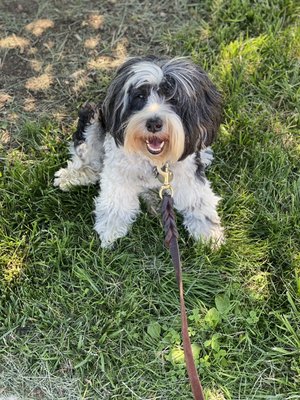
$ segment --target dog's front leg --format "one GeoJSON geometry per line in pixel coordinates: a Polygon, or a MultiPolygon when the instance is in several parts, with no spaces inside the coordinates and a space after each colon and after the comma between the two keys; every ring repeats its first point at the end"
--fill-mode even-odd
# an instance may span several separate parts
{"type": "Polygon", "coordinates": [[[111,247],[116,239],[123,237],[127,234],[129,228],[136,218],[140,208],[138,196],[140,192],[140,188],[133,183],[128,186],[128,180],[120,175],[117,181],[113,180],[115,175],[113,171],[109,171],[109,174],[106,174],[104,169],[101,181],[101,191],[99,196],[95,202],[95,223],[94,227],[101,239],[101,247],[106,248],[111,247]]]}
{"type": "Polygon", "coordinates": [[[184,219],[184,225],[192,237],[196,240],[201,240],[210,244],[214,247],[219,247],[224,241],[224,234],[220,219],[217,210],[217,206],[220,198],[214,194],[209,182],[206,178],[204,174],[200,175],[196,173],[196,168],[191,157],[183,161],[178,171],[174,171],[174,203],[175,207],[182,215],[184,219]]]}

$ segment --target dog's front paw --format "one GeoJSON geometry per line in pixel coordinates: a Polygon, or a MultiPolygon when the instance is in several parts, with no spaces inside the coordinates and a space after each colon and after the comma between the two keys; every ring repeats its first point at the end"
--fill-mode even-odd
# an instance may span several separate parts
{"type": "Polygon", "coordinates": [[[107,241],[100,238],[101,242],[100,246],[101,246],[102,249],[109,250],[113,250],[115,246],[115,242],[113,241],[107,241]]]}
{"type": "Polygon", "coordinates": [[[127,235],[128,229],[128,224],[121,220],[119,216],[115,214],[114,218],[109,218],[111,217],[103,212],[99,212],[97,209],[96,215],[96,219],[94,227],[95,231],[98,233],[101,243],[101,247],[104,249],[111,249],[114,247],[115,243],[118,239],[122,238],[127,235]]]}
{"type": "Polygon", "coordinates": [[[219,216],[215,215],[209,217],[205,216],[201,218],[198,218],[192,215],[188,215],[185,219],[185,225],[187,229],[191,235],[195,240],[206,244],[213,249],[218,249],[225,241],[224,234],[224,230],[220,223],[219,216]]]}
{"type": "Polygon", "coordinates": [[[116,240],[124,236],[124,235],[117,232],[114,232],[109,229],[105,231],[101,228],[100,224],[96,222],[94,228],[98,234],[101,242],[100,246],[104,249],[113,249],[113,248],[115,244],[116,240]]]}
{"type": "Polygon", "coordinates": [[[62,168],[56,172],[54,176],[55,176],[55,178],[53,184],[55,187],[59,187],[62,191],[68,191],[72,185],[70,177],[70,172],[68,168],[62,168]]]}
{"type": "Polygon", "coordinates": [[[218,226],[217,229],[213,230],[210,235],[210,236],[204,238],[204,242],[213,250],[218,250],[225,242],[224,230],[223,229],[221,226],[218,226]]]}

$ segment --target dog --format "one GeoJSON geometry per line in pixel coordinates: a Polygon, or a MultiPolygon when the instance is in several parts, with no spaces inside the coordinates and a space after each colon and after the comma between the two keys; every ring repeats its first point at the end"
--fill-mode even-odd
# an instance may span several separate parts
{"type": "Polygon", "coordinates": [[[172,183],[175,209],[183,216],[183,224],[192,237],[218,246],[224,242],[224,235],[217,209],[220,198],[215,195],[205,175],[205,168],[212,162],[213,156],[210,146],[215,139],[221,122],[222,106],[221,95],[204,71],[186,58],[163,58],[152,56],[129,58],[118,70],[108,89],[103,104],[99,107],[92,103],[86,103],[79,113],[78,125],[70,149],[71,157],[66,166],[55,173],[54,185],[65,191],[75,185],[84,185],[100,183],[100,193],[95,202],[95,229],[100,236],[102,248],[111,247],[117,239],[124,237],[140,211],[140,197],[155,205],[154,198],[161,184],[157,178],[157,170],[168,162],[174,177],[172,183]]]}

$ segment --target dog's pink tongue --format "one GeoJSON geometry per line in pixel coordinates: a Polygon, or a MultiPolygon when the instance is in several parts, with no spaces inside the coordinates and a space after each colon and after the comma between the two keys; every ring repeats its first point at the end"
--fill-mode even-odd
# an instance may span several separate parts
{"type": "Polygon", "coordinates": [[[162,141],[163,140],[158,139],[160,138],[155,137],[153,139],[152,137],[149,141],[150,146],[151,144],[151,148],[156,149],[160,149],[162,141]]]}

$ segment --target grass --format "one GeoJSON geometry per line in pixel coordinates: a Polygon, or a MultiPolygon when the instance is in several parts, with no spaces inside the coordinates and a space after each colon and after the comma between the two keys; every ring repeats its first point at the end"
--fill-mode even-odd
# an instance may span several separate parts
{"type": "MultiPolygon", "coordinates": [[[[136,49],[133,43],[126,48],[129,54],[142,53],[143,36],[148,13],[157,11],[156,30],[146,44],[148,52],[164,51],[171,55],[188,55],[207,69],[224,94],[224,120],[218,141],[214,146],[216,159],[208,174],[216,191],[223,198],[220,208],[228,242],[216,252],[192,241],[180,226],[180,238],[191,340],[199,352],[196,361],[208,400],[241,399],[287,400],[300,398],[300,190],[299,67],[300,47],[299,10],[295,0],[253,1],[206,1],[188,6],[185,2],[176,27],[159,29],[159,22],[164,19],[166,2],[154,9],[141,11],[138,2],[127,3],[134,13],[126,13],[121,3],[116,5],[116,21],[123,15],[123,25],[116,40],[133,40],[140,26],[141,37],[136,49]],[[133,31],[123,30],[134,14],[136,25],[133,31]]],[[[127,237],[119,241],[114,251],[101,250],[99,241],[93,230],[93,200],[98,188],[79,188],[65,194],[52,187],[54,172],[65,163],[73,123],[43,116],[37,122],[15,99],[6,103],[0,127],[2,131],[0,198],[0,291],[0,395],[14,394],[23,399],[191,399],[186,373],[181,361],[180,321],[177,288],[169,257],[162,244],[163,236],[160,221],[142,214],[127,237]],[[19,125],[10,116],[17,112],[19,125]]],[[[104,68],[95,71],[97,83],[91,79],[82,91],[67,99],[66,111],[74,115],[73,97],[78,104],[91,95],[102,97],[112,72],[104,68]]],[[[49,110],[62,102],[65,89],[60,91],[60,75],[48,91],[30,94],[49,110]]],[[[67,10],[75,32],[80,26],[78,5],[74,0],[67,10]]],[[[102,11],[107,7],[107,20],[113,20],[109,3],[103,2],[102,11]]],[[[53,16],[59,35],[52,40],[62,36],[63,26],[53,16]]],[[[17,17],[10,29],[22,34],[17,17]]],[[[8,50],[7,56],[21,56],[18,48],[8,50]]],[[[6,93],[13,95],[13,86],[7,81],[6,93]]],[[[108,38],[104,38],[108,57],[110,52],[108,38]]],[[[37,14],[42,18],[46,5],[37,14]]]]}

